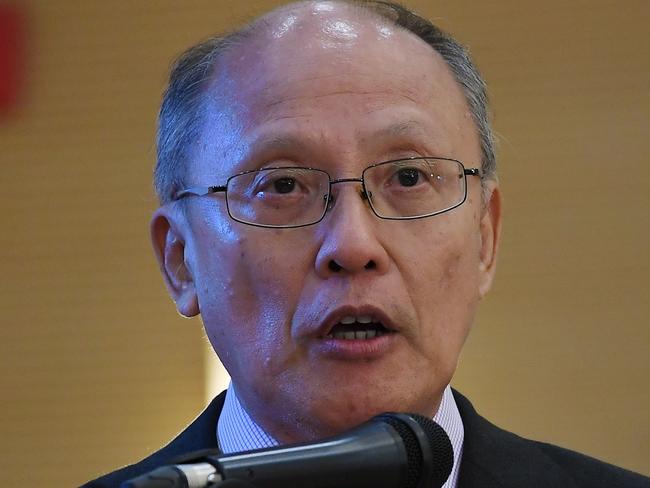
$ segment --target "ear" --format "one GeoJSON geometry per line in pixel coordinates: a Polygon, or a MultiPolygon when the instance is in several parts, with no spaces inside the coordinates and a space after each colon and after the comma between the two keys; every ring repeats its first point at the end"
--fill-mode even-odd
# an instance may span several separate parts
{"type": "Polygon", "coordinates": [[[162,207],[154,212],[150,226],[151,237],[154,250],[165,282],[169,292],[176,305],[178,311],[182,316],[189,317],[198,315],[199,309],[196,289],[191,270],[188,265],[186,253],[186,241],[181,232],[187,228],[186,218],[178,212],[166,207],[162,207]]]}
{"type": "Polygon", "coordinates": [[[493,181],[487,181],[483,190],[485,193],[480,224],[480,236],[481,240],[479,272],[479,295],[482,299],[491,288],[496,269],[496,260],[501,230],[501,196],[497,183],[493,181]]]}

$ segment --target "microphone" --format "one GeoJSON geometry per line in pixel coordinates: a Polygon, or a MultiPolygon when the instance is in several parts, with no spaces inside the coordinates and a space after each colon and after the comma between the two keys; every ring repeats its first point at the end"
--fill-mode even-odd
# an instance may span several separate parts
{"type": "Polygon", "coordinates": [[[294,444],[233,454],[213,456],[202,453],[184,458],[183,464],[164,466],[122,484],[120,488],[200,488],[224,486],[249,486],[253,488],[284,488],[291,486],[306,488],[438,488],[447,480],[453,465],[453,449],[445,431],[433,421],[417,414],[385,413],[375,417],[355,428],[339,435],[313,443],[294,444]]]}

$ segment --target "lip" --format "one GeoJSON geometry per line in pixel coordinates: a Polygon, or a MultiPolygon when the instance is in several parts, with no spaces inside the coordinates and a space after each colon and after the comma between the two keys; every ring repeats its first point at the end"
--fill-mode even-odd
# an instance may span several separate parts
{"type": "Polygon", "coordinates": [[[331,359],[350,360],[368,360],[380,358],[392,349],[398,338],[398,325],[383,311],[375,306],[345,306],[339,307],[327,314],[313,335],[316,340],[312,343],[313,351],[320,355],[331,359]],[[369,315],[376,321],[380,322],[390,332],[370,339],[337,339],[328,335],[339,321],[347,316],[359,316],[361,315],[369,315]]]}
{"type": "MultiPolygon", "coordinates": [[[[388,331],[393,332],[398,331],[398,326],[384,311],[377,307],[368,305],[360,306],[354,306],[348,305],[339,307],[327,314],[316,330],[315,335],[321,339],[329,339],[327,336],[338,323],[346,316],[357,316],[365,315],[373,317],[374,320],[380,322],[388,331]]],[[[367,339],[364,341],[371,341],[374,339],[367,339]]],[[[349,342],[355,342],[351,340],[349,342]]]]}
{"type": "Polygon", "coordinates": [[[313,345],[313,351],[322,356],[331,359],[353,361],[378,359],[388,354],[395,345],[400,334],[394,332],[385,334],[381,336],[370,339],[351,340],[326,337],[319,340],[313,345]]]}

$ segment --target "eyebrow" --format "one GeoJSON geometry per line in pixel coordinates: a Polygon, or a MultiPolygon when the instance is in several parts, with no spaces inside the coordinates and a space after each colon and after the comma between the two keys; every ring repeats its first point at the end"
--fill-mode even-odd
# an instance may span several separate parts
{"type": "Polygon", "coordinates": [[[249,165],[261,163],[266,157],[274,157],[280,155],[286,156],[307,151],[314,148],[308,142],[297,136],[290,133],[282,134],[259,135],[251,140],[244,156],[234,168],[241,171],[245,170],[254,169],[249,165]]]}
{"type": "MultiPolygon", "coordinates": [[[[248,155],[256,155],[272,153],[285,153],[288,155],[299,153],[305,154],[306,153],[314,152],[315,148],[311,140],[289,133],[285,134],[263,135],[252,141],[248,155]]],[[[381,128],[371,134],[370,137],[381,139],[385,138],[392,139],[401,138],[405,136],[414,136],[423,137],[427,139],[434,139],[434,135],[429,135],[421,123],[415,120],[407,120],[391,124],[381,128]]]]}
{"type": "MultiPolygon", "coordinates": [[[[414,120],[406,120],[408,121],[399,122],[392,124],[377,131],[373,136],[387,136],[398,137],[406,135],[413,135],[426,136],[426,132],[422,124],[414,120]]],[[[429,137],[433,138],[433,134],[429,137]]]]}
{"type": "MultiPolygon", "coordinates": [[[[253,147],[257,149],[265,149],[270,150],[277,149],[281,150],[298,149],[302,149],[307,147],[311,144],[306,143],[300,138],[287,134],[268,137],[263,137],[253,143],[253,147]]],[[[371,136],[393,136],[416,135],[426,135],[426,132],[421,123],[415,120],[408,120],[406,121],[398,122],[382,128],[371,134],[371,136]]]]}
{"type": "Polygon", "coordinates": [[[271,151],[286,151],[307,149],[311,145],[307,143],[302,139],[291,134],[287,134],[285,135],[275,135],[268,137],[261,137],[253,142],[251,145],[251,152],[256,153],[262,151],[268,152],[271,151]]]}

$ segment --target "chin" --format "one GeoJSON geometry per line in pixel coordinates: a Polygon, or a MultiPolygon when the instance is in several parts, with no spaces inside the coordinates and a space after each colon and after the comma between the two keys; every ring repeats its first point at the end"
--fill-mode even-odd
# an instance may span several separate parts
{"type": "Polygon", "coordinates": [[[417,400],[412,392],[402,391],[404,392],[394,391],[389,394],[382,394],[378,392],[364,392],[358,389],[355,393],[339,392],[326,400],[317,403],[307,418],[316,420],[313,425],[313,437],[320,438],[338,434],[354,427],[381,413],[388,412],[401,412],[418,413],[423,415],[432,416],[438,405],[431,405],[434,400],[429,398],[417,400]]]}

